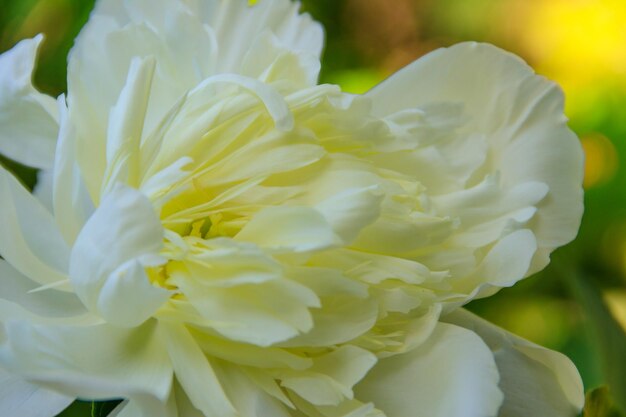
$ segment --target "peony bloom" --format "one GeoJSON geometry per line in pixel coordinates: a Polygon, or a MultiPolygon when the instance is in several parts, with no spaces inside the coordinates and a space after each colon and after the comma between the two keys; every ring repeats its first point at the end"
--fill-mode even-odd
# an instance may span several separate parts
{"type": "Polygon", "coordinates": [[[22,41],[0,58],[0,152],[42,171],[33,196],[4,168],[0,174],[0,416],[51,417],[76,398],[125,399],[114,413],[119,417],[483,417],[574,416],[583,404],[581,379],[569,359],[506,333],[460,308],[474,298],[488,296],[545,267],[552,251],[575,237],[582,211],[582,153],[576,137],[566,126],[561,91],[512,55],[488,45],[467,43],[436,51],[413,63],[362,97],[344,93],[335,85],[317,85],[323,30],[288,0],[264,0],[252,7],[242,0],[100,0],[69,56],[67,95],[54,100],[33,89],[30,79],[41,37],[22,41]]]}

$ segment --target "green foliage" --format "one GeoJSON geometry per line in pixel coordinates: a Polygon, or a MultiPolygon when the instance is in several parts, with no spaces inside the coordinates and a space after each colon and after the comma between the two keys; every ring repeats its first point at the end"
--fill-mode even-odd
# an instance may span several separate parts
{"type": "Polygon", "coordinates": [[[85,401],[75,401],[74,403],[60,414],[56,417],[105,417],[109,415],[120,402],[120,401],[91,402],[85,401]]]}
{"type": "MultiPolygon", "coordinates": [[[[588,321],[588,328],[598,352],[606,381],[611,390],[602,390],[595,394],[592,391],[590,399],[603,406],[607,403],[605,399],[610,395],[617,409],[626,412],[626,335],[614,318],[603,300],[599,290],[589,278],[584,276],[571,265],[571,257],[569,261],[560,256],[556,261],[563,278],[584,310],[588,321]]],[[[602,411],[602,407],[598,406],[598,412],[602,411]]]]}
{"type": "Polygon", "coordinates": [[[606,385],[587,392],[585,404],[583,413],[583,417],[620,417],[619,413],[615,408],[609,392],[609,389],[606,385]]]}

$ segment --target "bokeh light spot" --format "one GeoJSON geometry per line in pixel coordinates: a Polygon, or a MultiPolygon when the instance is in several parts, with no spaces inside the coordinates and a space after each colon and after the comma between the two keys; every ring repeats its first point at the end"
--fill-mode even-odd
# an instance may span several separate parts
{"type": "Polygon", "coordinates": [[[582,137],[581,140],[585,155],[585,163],[584,186],[587,189],[610,181],[616,174],[618,166],[618,155],[615,147],[609,138],[599,133],[592,133],[582,137]]]}

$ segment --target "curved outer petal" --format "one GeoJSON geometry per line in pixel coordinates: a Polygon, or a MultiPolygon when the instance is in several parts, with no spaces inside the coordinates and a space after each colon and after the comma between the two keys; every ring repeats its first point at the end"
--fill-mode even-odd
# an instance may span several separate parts
{"type": "MultiPolygon", "coordinates": [[[[291,415],[283,404],[275,398],[271,396],[260,387],[254,384],[252,380],[243,372],[238,367],[223,363],[218,374],[219,378],[225,389],[239,413],[240,416],[253,417],[290,417],[291,415]]],[[[188,411],[185,412],[192,417],[199,417],[188,411]]]]}
{"type": "MultiPolygon", "coordinates": [[[[38,283],[23,275],[8,263],[4,260],[0,260],[0,298],[18,304],[34,314],[47,318],[65,318],[83,316],[87,311],[77,296],[71,292],[61,291],[52,288],[39,291],[33,291],[41,287],[38,283]]],[[[4,319],[3,314],[0,313],[0,320],[4,319]]],[[[18,318],[16,313],[12,318],[18,318]]]]}
{"type": "Polygon", "coordinates": [[[167,402],[172,386],[172,367],[165,348],[156,336],[156,321],[150,321],[134,329],[117,328],[104,324],[88,326],[37,325],[21,321],[10,321],[0,333],[0,364],[27,380],[60,392],[91,399],[131,398],[139,403],[149,416],[165,417],[163,404],[167,402]]]}
{"type": "Polygon", "coordinates": [[[88,193],[76,160],[76,132],[69,119],[65,96],[61,95],[58,99],[58,104],[60,116],[60,127],[53,173],[52,196],[53,213],[60,230],[68,244],[72,245],[83,226],[94,211],[93,203],[88,193]]]}
{"type": "Polygon", "coordinates": [[[34,417],[53,417],[62,411],[74,401],[74,397],[69,397],[49,390],[43,389],[35,385],[29,383],[16,376],[9,373],[0,368],[0,415],[5,416],[34,417]]]}
{"type": "Polygon", "coordinates": [[[565,356],[560,353],[546,349],[522,339],[480,318],[465,310],[458,310],[442,318],[443,320],[476,332],[485,342],[493,352],[501,376],[500,387],[504,393],[505,399],[499,417],[524,417],[533,416],[572,417],[578,415],[584,403],[584,393],[581,378],[573,363],[565,356]]]}
{"type": "Polygon", "coordinates": [[[239,415],[226,395],[220,382],[216,375],[211,363],[201,350],[189,331],[184,325],[163,322],[158,325],[162,339],[162,343],[166,348],[170,356],[177,379],[193,405],[207,416],[234,417],[239,415]]]}
{"type": "Polygon", "coordinates": [[[41,34],[34,38],[21,41],[10,50],[0,56],[0,152],[13,159],[23,164],[37,168],[48,169],[53,165],[56,140],[58,132],[57,111],[54,99],[37,91],[30,82],[35,63],[37,50],[43,38],[41,34]]]}
{"type": "Polygon", "coordinates": [[[411,351],[380,360],[365,378],[355,388],[356,398],[364,402],[372,401],[387,417],[495,417],[502,402],[502,394],[498,387],[499,376],[493,356],[483,341],[474,333],[451,324],[439,323],[430,338],[418,347],[411,351]]]}
{"type": "MultiPolygon", "coordinates": [[[[373,100],[373,110],[376,115],[383,117],[408,109],[423,108],[440,102],[461,103],[469,122],[459,129],[460,134],[465,135],[467,143],[479,146],[484,136],[488,145],[486,158],[477,172],[467,174],[477,176],[499,171],[503,189],[512,189],[517,185],[525,183],[545,183],[549,188],[549,195],[535,205],[538,209],[528,224],[536,236],[538,248],[527,275],[544,267],[549,261],[549,255],[552,250],[571,241],[576,235],[583,210],[582,193],[583,160],[581,146],[573,133],[568,129],[563,112],[563,96],[557,85],[538,76],[518,57],[487,44],[464,43],[448,48],[436,50],[403,69],[368,93],[373,100]]],[[[463,149],[458,148],[455,160],[466,160],[463,149]]]]}
{"type": "Polygon", "coordinates": [[[163,244],[163,229],[149,200],[137,190],[118,184],[106,197],[85,225],[78,236],[72,251],[70,265],[70,278],[76,292],[87,308],[100,314],[108,321],[123,326],[137,326],[150,317],[170,296],[170,292],[151,284],[143,267],[158,264],[163,261],[157,255],[163,244]]]}
{"type": "Polygon", "coordinates": [[[39,201],[21,185],[13,175],[0,166],[0,231],[0,255],[5,259],[16,269],[31,279],[43,285],[67,281],[68,264],[70,251],[57,227],[53,217],[39,201]]]}

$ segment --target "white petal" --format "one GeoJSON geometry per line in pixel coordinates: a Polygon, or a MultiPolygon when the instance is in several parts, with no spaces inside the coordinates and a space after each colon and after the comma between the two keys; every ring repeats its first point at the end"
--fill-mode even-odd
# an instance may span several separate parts
{"type": "Polygon", "coordinates": [[[255,79],[235,74],[220,74],[209,77],[192,90],[190,94],[196,94],[212,86],[222,84],[231,84],[243,89],[257,97],[263,104],[267,111],[274,121],[276,128],[283,131],[288,131],[292,129],[294,125],[293,117],[287,104],[282,96],[275,90],[271,87],[255,79]]]}
{"type": "Polygon", "coordinates": [[[138,325],[157,309],[168,296],[165,291],[150,284],[146,275],[136,263],[145,264],[149,258],[157,255],[163,244],[163,229],[149,200],[140,192],[118,184],[106,197],[82,229],[73,247],[70,266],[70,277],[76,293],[90,310],[100,313],[106,319],[119,324],[138,325]],[[133,304],[127,303],[135,297],[133,304]]]}
{"type": "Polygon", "coordinates": [[[142,417],[142,412],[137,403],[128,401],[129,400],[124,400],[110,413],[108,417],[142,417]]]}
{"type": "Polygon", "coordinates": [[[288,89],[303,89],[307,87],[316,85],[321,66],[318,56],[313,53],[302,52],[298,53],[283,48],[279,41],[271,32],[267,31],[260,35],[253,46],[247,54],[242,64],[242,74],[259,79],[267,83],[275,82],[284,85],[286,81],[288,89]]]}
{"type": "Polygon", "coordinates": [[[279,401],[268,394],[242,371],[240,367],[225,362],[221,362],[218,370],[219,379],[228,395],[232,400],[235,407],[240,416],[253,417],[288,417],[292,415],[286,411],[286,407],[279,401]]]}
{"type": "Polygon", "coordinates": [[[122,182],[131,186],[137,186],[139,182],[140,170],[140,158],[139,153],[141,140],[143,135],[144,124],[155,66],[155,58],[135,58],[131,61],[126,83],[121,92],[117,102],[111,110],[108,122],[106,150],[107,168],[103,182],[103,195],[118,182],[122,182]]]}
{"type": "Polygon", "coordinates": [[[323,32],[320,25],[312,21],[309,15],[298,15],[299,5],[286,0],[264,1],[254,7],[249,7],[245,1],[210,1],[138,0],[130,2],[115,0],[105,0],[97,3],[89,21],[78,36],[69,57],[68,79],[69,103],[77,126],[79,163],[86,170],[85,179],[89,190],[94,194],[100,189],[100,182],[105,169],[106,129],[110,109],[115,103],[126,80],[131,60],[136,57],[154,56],[157,63],[143,131],[151,132],[177,100],[204,79],[217,74],[241,74],[244,59],[262,33],[269,29],[276,37],[281,48],[296,55],[312,55],[319,58],[323,43],[323,32]]]}
{"type": "Polygon", "coordinates": [[[0,368],[0,415],[4,416],[35,417],[53,417],[62,411],[74,401],[74,397],[69,397],[49,390],[43,389],[7,372],[0,368]]]}
{"type": "Polygon", "coordinates": [[[412,351],[380,360],[364,380],[355,387],[356,398],[365,402],[371,401],[389,417],[495,417],[502,402],[503,396],[497,385],[499,378],[494,358],[485,343],[474,333],[456,326],[440,323],[427,341],[412,351]]]}
{"type": "Polygon", "coordinates": [[[524,417],[533,416],[572,417],[577,416],[583,406],[584,394],[581,378],[575,367],[567,357],[557,352],[546,349],[522,339],[464,310],[458,310],[442,318],[446,321],[476,332],[485,342],[493,352],[501,378],[500,387],[504,393],[505,399],[500,413],[500,417],[524,417]]]}
{"type": "Polygon", "coordinates": [[[254,243],[263,248],[271,249],[279,251],[284,250],[291,250],[301,252],[323,249],[339,244],[340,240],[324,217],[319,211],[306,207],[271,207],[258,212],[235,237],[236,241],[254,243]]]}
{"type": "Polygon", "coordinates": [[[21,274],[6,261],[0,259],[0,298],[16,303],[33,313],[47,318],[58,317],[66,317],[77,316],[87,313],[80,300],[71,292],[60,291],[52,288],[40,291],[32,291],[40,287],[38,283],[21,274]]]}
{"type": "Polygon", "coordinates": [[[323,45],[323,28],[306,14],[298,15],[299,4],[285,0],[260,0],[257,5],[250,7],[244,2],[222,0],[217,2],[201,2],[200,9],[215,31],[216,39],[220,49],[216,68],[216,72],[231,72],[239,70],[247,52],[252,48],[257,38],[267,30],[272,31],[280,43],[287,49],[297,52],[301,51],[313,54],[319,58],[323,45]]]}
{"type": "Polygon", "coordinates": [[[37,182],[33,190],[33,195],[35,195],[40,202],[49,212],[53,213],[53,189],[54,169],[41,169],[37,174],[37,182]]]}
{"type": "Polygon", "coordinates": [[[68,110],[64,96],[59,96],[58,103],[60,118],[60,129],[54,166],[53,205],[56,221],[67,243],[72,245],[83,226],[94,211],[93,203],[82,177],[76,158],[76,134],[75,129],[68,117],[68,110]]]}
{"type": "Polygon", "coordinates": [[[472,293],[472,297],[485,297],[493,294],[499,288],[512,286],[522,277],[526,276],[537,247],[535,237],[530,230],[523,229],[514,232],[502,238],[492,247],[472,274],[462,281],[454,283],[454,289],[464,294],[472,293]],[[478,292],[473,291],[482,286],[478,292]]]}
{"type": "Polygon", "coordinates": [[[151,284],[143,266],[139,260],[135,259],[123,264],[109,275],[102,287],[97,304],[98,310],[108,322],[125,327],[133,327],[142,323],[154,314],[156,310],[168,300],[171,295],[169,291],[156,287],[151,284]]]}
{"type": "Polygon", "coordinates": [[[163,343],[166,346],[173,364],[175,374],[177,379],[194,406],[207,416],[236,417],[237,413],[224,392],[216,375],[208,359],[200,349],[190,333],[184,325],[161,322],[159,326],[163,343]]]}
{"type": "Polygon", "coordinates": [[[362,335],[375,325],[378,315],[378,301],[373,297],[369,297],[368,287],[343,275],[337,269],[315,268],[295,268],[290,274],[294,280],[310,288],[319,298],[321,302],[321,307],[310,309],[314,324],[310,330],[285,342],[281,343],[281,347],[330,346],[348,342],[362,335]],[[336,319],[341,316],[341,320],[336,319]]]}
{"type": "Polygon", "coordinates": [[[130,398],[140,401],[144,408],[155,411],[154,416],[162,416],[160,410],[169,397],[172,380],[172,367],[164,347],[156,335],[156,322],[151,321],[138,328],[130,329],[116,328],[105,324],[83,327],[33,325],[22,321],[13,321],[6,324],[4,336],[0,341],[0,361],[3,366],[18,373],[26,379],[69,395],[95,399],[130,398]]]}
{"type": "Polygon", "coordinates": [[[52,216],[33,195],[28,192],[7,170],[0,166],[0,231],[0,255],[19,271],[33,280],[41,284],[50,284],[65,281],[67,277],[69,254],[69,249],[58,229],[52,216]]]}
{"type": "Polygon", "coordinates": [[[315,405],[338,405],[345,399],[353,399],[352,389],[356,383],[360,381],[377,362],[376,356],[369,351],[350,345],[345,345],[332,352],[314,359],[312,367],[304,371],[289,371],[277,374],[282,386],[295,392],[302,398],[315,405]]]}
{"type": "Polygon", "coordinates": [[[373,186],[360,189],[348,189],[325,200],[316,206],[316,209],[320,211],[331,225],[335,231],[347,244],[356,238],[362,229],[376,220],[380,213],[380,204],[383,198],[383,194],[379,192],[377,186],[373,186]]]}
{"type": "Polygon", "coordinates": [[[34,38],[21,41],[12,49],[0,56],[0,152],[13,159],[26,165],[38,168],[51,168],[53,163],[58,129],[56,106],[52,98],[39,92],[32,86],[31,79],[35,63],[38,48],[44,36],[39,35],[34,38]]]}
{"type": "MultiPolygon", "coordinates": [[[[373,111],[380,116],[387,116],[396,112],[442,102],[461,103],[468,121],[459,131],[471,144],[486,138],[490,156],[474,175],[484,175],[500,170],[503,189],[507,189],[526,182],[546,183],[550,195],[538,204],[538,210],[530,225],[537,238],[538,250],[533,259],[529,273],[542,269],[548,262],[551,251],[573,239],[578,229],[582,212],[582,187],[583,163],[581,147],[576,137],[567,127],[563,111],[563,95],[556,85],[538,76],[518,57],[486,44],[464,43],[445,49],[440,49],[429,54],[403,69],[368,93],[374,102],[373,111]]],[[[455,159],[463,160],[466,156],[459,153],[455,159]]]]}
{"type": "MultiPolygon", "coordinates": [[[[263,346],[268,346],[307,331],[314,326],[309,308],[319,306],[319,301],[313,292],[303,286],[279,276],[266,282],[246,282],[228,287],[211,287],[202,282],[214,271],[210,269],[203,275],[172,278],[172,282],[180,288],[190,302],[217,332],[231,339],[263,346]]],[[[240,267],[242,275],[255,271],[240,267]]],[[[232,272],[232,279],[237,280],[237,272],[232,272]]]]}

